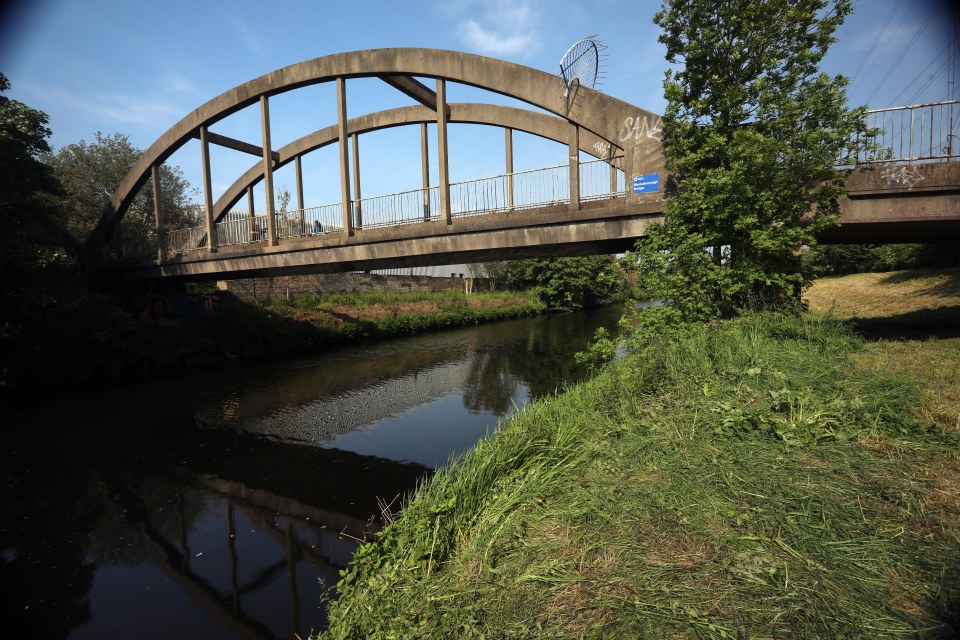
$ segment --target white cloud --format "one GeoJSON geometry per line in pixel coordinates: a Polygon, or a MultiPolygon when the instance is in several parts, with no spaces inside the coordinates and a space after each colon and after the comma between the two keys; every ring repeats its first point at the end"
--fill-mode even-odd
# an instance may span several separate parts
{"type": "Polygon", "coordinates": [[[508,2],[503,0],[485,5],[482,15],[460,22],[458,28],[461,38],[472,48],[484,54],[500,57],[520,55],[525,56],[539,48],[540,43],[536,35],[537,10],[533,2],[508,2]]]}
{"type": "Polygon", "coordinates": [[[235,16],[230,16],[230,21],[237,33],[240,43],[251,52],[259,56],[263,55],[264,50],[260,40],[252,29],[242,20],[235,16]]]}
{"type": "Polygon", "coordinates": [[[58,105],[69,104],[73,108],[117,123],[156,126],[168,126],[181,118],[189,110],[155,95],[134,95],[111,92],[85,92],[70,88],[54,85],[43,85],[27,82],[20,82],[20,89],[33,101],[40,105],[58,105]]]}

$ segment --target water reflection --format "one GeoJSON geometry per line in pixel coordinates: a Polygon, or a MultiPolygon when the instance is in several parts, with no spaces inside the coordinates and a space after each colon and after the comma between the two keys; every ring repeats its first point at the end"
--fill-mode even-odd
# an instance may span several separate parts
{"type": "Polygon", "coordinates": [[[550,393],[580,375],[571,358],[600,325],[614,326],[618,310],[542,317],[361,346],[304,359],[287,359],[60,399],[3,416],[8,438],[0,452],[0,623],[17,637],[83,638],[140,637],[303,637],[325,625],[321,596],[348,563],[357,542],[378,530],[378,497],[390,503],[453,454],[464,451],[528,398],[550,393]]]}

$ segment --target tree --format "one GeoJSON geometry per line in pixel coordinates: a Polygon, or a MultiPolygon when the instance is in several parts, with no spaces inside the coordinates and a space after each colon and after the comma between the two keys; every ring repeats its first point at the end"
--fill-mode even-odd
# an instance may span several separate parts
{"type": "MultiPolygon", "coordinates": [[[[44,298],[46,285],[58,282],[76,267],[76,246],[64,231],[62,218],[56,207],[56,200],[62,192],[54,173],[40,158],[51,149],[46,141],[50,134],[47,114],[0,94],[0,224],[3,230],[0,237],[0,319],[5,323],[20,315],[19,309],[30,298],[44,298]]],[[[6,77],[0,73],[0,92],[7,91],[10,85],[6,77]]],[[[4,326],[4,335],[10,326],[4,326]]]]}
{"type": "Polygon", "coordinates": [[[653,20],[664,30],[658,40],[666,45],[668,62],[684,64],[680,70],[667,72],[664,87],[668,105],[663,119],[668,173],[664,224],[652,228],[649,238],[637,244],[643,287],[654,296],[669,303],[683,320],[732,315],[745,308],[779,306],[798,300],[807,281],[801,269],[800,247],[814,245],[818,232],[837,223],[837,199],[844,195],[843,176],[833,168],[859,134],[866,140],[864,109],[847,109],[844,77],[823,75],[817,67],[834,39],[832,35],[852,9],[847,0],[667,0],[653,20]]]}
{"type": "MultiPolygon", "coordinates": [[[[87,239],[99,220],[118,186],[143,153],[132,144],[126,135],[119,133],[108,135],[97,132],[94,143],[83,141],[67,145],[47,157],[64,187],[65,195],[61,204],[69,221],[70,229],[81,242],[87,239]]],[[[198,224],[190,204],[195,191],[184,177],[179,167],[162,166],[160,172],[161,207],[166,227],[170,229],[182,228],[198,224]]],[[[139,238],[155,230],[152,181],[148,181],[133,201],[121,222],[121,233],[126,237],[139,238]]]]}
{"type": "Polygon", "coordinates": [[[568,257],[522,260],[508,263],[506,270],[506,280],[511,287],[519,288],[535,287],[542,301],[551,309],[574,310],[622,300],[627,296],[628,283],[624,272],[613,256],[589,256],[585,257],[568,257]]]}

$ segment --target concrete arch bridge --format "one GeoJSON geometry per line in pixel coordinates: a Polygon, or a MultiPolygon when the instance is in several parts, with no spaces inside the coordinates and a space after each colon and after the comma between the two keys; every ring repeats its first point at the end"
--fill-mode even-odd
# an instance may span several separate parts
{"type": "MultiPolygon", "coordinates": [[[[566,87],[558,76],[508,62],[465,53],[425,49],[383,49],[330,55],[279,69],[230,90],[197,108],[160,137],[143,155],[114,194],[92,237],[91,246],[102,259],[101,274],[113,278],[201,280],[362,270],[546,256],[609,253],[626,250],[661,216],[665,175],[660,116],[583,86],[566,87]],[[373,197],[360,197],[359,138],[369,132],[400,126],[420,127],[422,183],[409,191],[373,197]],[[200,225],[185,229],[168,229],[160,203],[160,165],[191,139],[200,139],[204,200],[200,225]],[[270,98],[320,82],[336,84],[337,122],[276,149],[271,144],[270,98]],[[447,126],[452,122],[496,126],[504,129],[504,174],[463,182],[450,182],[447,126]],[[340,200],[320,207],[305,207],[301,165],[304,155],[335,143],[339,151],[340,200]],[[347,118],[347,80],[376,77],[419,104],[347,118]],[[527,132],[568,146],[568,164],[523,172],[513,171],[513,131],[527,132]],[[210,144],[256,155],[256,161],[215,200],[211,190],[210,144]],[[121,237],[119,223],[146,182],[153,181],[155,227],[139,238],[121,237]],[[259,103],[262,136],[259,145],[212,133],[209,127],[228,116],[259,103]],[[447,102],[447,84],[453,81],[502,94],[536,107],[538,111],[488,104],[447,102]],[[292,162],[296,171],[296,210],[275,211],[274,171],[292,162]],[[427,125],[436,127],[438,174],[436,184],[430,182],[427,125]],[[266,198],[258,214],[253,187],[262,183],[266,198]],[[432,88],[419,79],[433,79],[432,88]]],[[[960,237],[960,149],[953,133],[960,124],[957,102],[875,111],[870,115],[884,130],[884,158],[866,158],[873,165],[854,170],[848,182],[850,198],[841,203],[841,227],[822,239],[828,242],[940,241],[960,237]]]]}

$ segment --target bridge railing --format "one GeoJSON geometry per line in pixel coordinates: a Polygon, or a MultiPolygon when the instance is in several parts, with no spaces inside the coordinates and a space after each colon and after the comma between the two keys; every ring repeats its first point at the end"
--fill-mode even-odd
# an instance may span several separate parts
{"type": "MultiPolygon", "coordinates": [[[[569,164],[518,172],[451,184],[451,205],[454,217],[465,217],[505,211],[520,210],[568,203],[570,199],[569,164]]],[[[625,180],[622,172],[603,160],[580,163],[580,200],[602,199],[623,193],[625,180]],[[615,173],[612,183],[610,174],[611,170],[615,173]]]]}
{"type": "Polygon", "coordinates": [[[205,226],[197,226],[188,228],[168,231],[166,235],[165,250],[168,253],[183,253],[207,247],[207,235],[205,226]]]}
{"type": "Polygon", "coordinates": [[[867,111],[867,127],[879,130],[879,134],[874,140],[873,148],[860,150],[856,159],[857,164],[903,163],[947,161],[960,158],[960,100],[949,101],[867,111]]]}
{"type": "Polygon", "coordinates": [[[342,208],[341,202],[320,206],[277,213],[277,233],[279,239],[301,237],[341,231],[343,227],[342,208]]]}
{"type": "MultiPolygon", "coordinates": [[[[579,166],[579,173],[580,196],[581,201],[604,199],[625,193],[625,172],[607,160],[594,160],[586,162],[581,162],[579,166]]],[[[621,157],[611,159],[615,161],[621,159],[621,157]]]]}
{"type": "Polygon", "coordinates": [[[363,228],[373,228],[409,224],[439,219],[439,187],[432,187],[426,190],[419,189],[361,199],[352,203],[354,225],[363,228]]]}
{"type": "MultiPolygon", "coordinates": [[[[452,217],[464,217],[569,203],[569,164],[454,183],[450,185],[452,217]]],[[[354,224],[359,228],[376,228],[440,220],[439,187],[434,186],[427,190],[419,189],[362,199],[351,203],[354,224]]],[[[284,239],[339,232],[343,229],[342,204],[337,203],[310,208],[276,213],[277,238],[284,239]]],[[[605,159],[579,163],[580,200],[596,200],[623,195],[625,191],[625,173],[605,159]]],[[[217,246],[239,245],[265,241],[267,237],[267,215],[256,215],[251,219],[246,211],[231,211],[225,219],[215,225],[217,246]]],[[[176,254],[208,248],[206,227],[202,225],[168,232],[164,252],[176,254]]],[[[124,243],[123,256],[155,256],[157,249],[156,236],[124,243]]]]}

